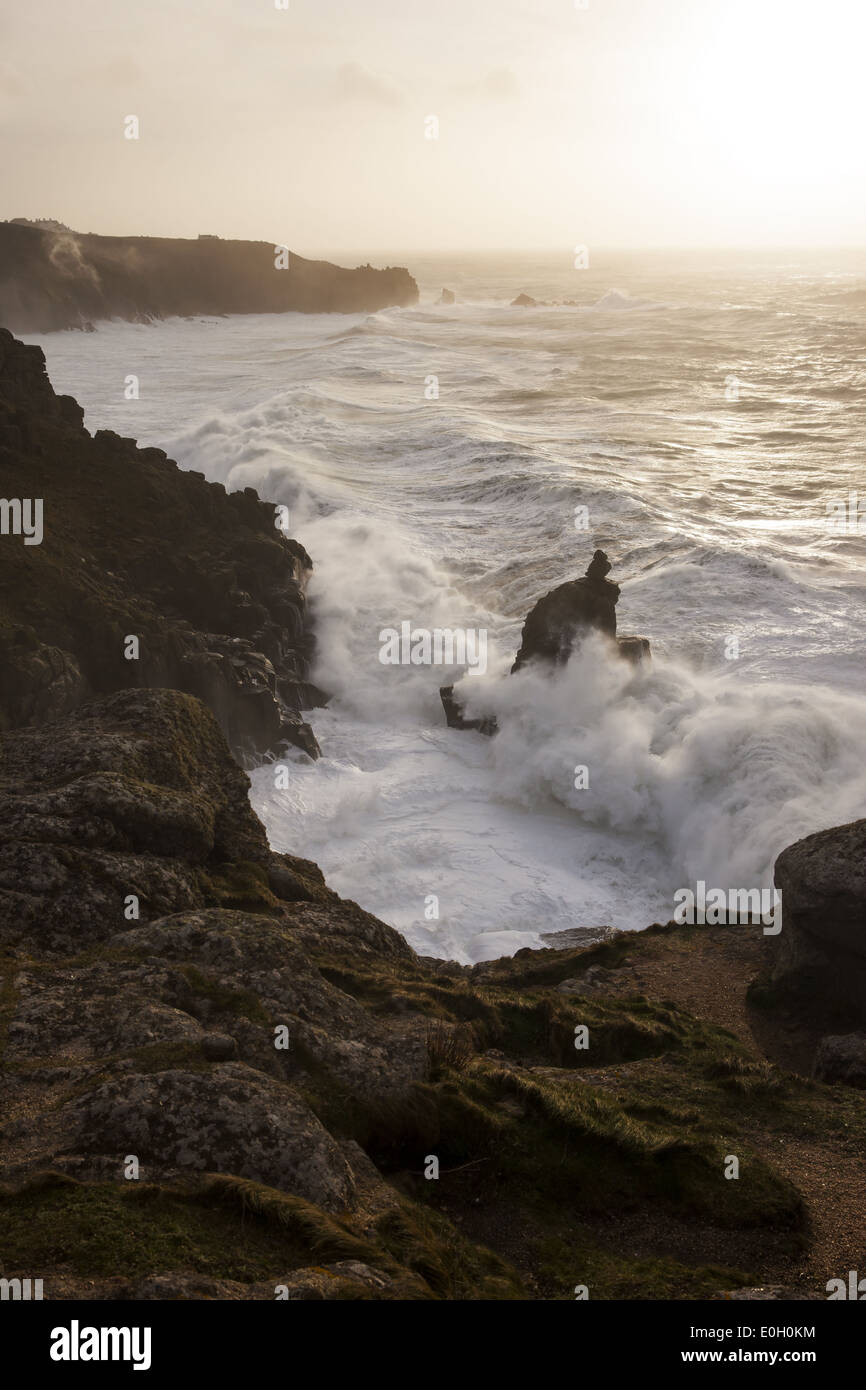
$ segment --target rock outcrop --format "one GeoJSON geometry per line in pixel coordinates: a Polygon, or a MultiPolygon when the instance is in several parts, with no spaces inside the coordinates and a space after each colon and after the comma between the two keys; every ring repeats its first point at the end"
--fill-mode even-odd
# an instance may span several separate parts
{"type": "Polygon", "coordinates": [[[840,1036],[829,1035],[821,1039],[816,1054],[813,1072],[816,1078],[830,1083],[839,1082],[866,1090],[866,1034],[848,1034],[840,1036]]]}
{"type": "MultiPolygon", "coordinates": [[[[629,635],[617,637],[616,605],[620,595],[620,587],[606,578],[612,566],[603,551],[596,550],[584,577],[561,585],[539,600],[528,615],[522,631],[521,645],[510,672],[514,674],[533,661],[553,667],[565,665],[588,632],[598,632],[614,641],[620,656],[635,665],[650,659],[650,643],[646,638],[629,635]]],[[[475,730],[487,736],[495,736],[498,726],[495,716],[489,715],[467,720],[451,686],[440,687],[440,695],[448,727],[460,730],[475,730]]]]}
{"type": "Polygon", "coordinates": [[[612,566],[603,550],[596,550],[584,577],[561,585],[539,600],[529,614],[523,628],[520,648],[512,668],[513,674],[532,660],[556,666],[565,664],[584,636],[591,631],[599,632],[619,643],[620,654],[636,663],[649,656],[649,642],[644,638],[630,636],[617,638],[616,605],[620,595],[620,587],[607,578],[612,566]]]}
{"type": "Polygon", "coordinates": [[[572,307],[579,307],[579,301],[567,300],[541,301],[522,291],[511,303],[511,307],[533,308],[572,307]]]}
{"type": "Polygon", "coordinates": [[[55,394],[47,377],[43,353],[0,330],[0,496],[8,502],[40,501],[43,533],[37,545],[14,533],[18,513],[14,509],[0,519],[7,533],[0,536],[0,730],[64,715],[86,700],[119,688],[169,686],[201,697],[212,707],[231,746],[241,754],[278,748],[287,741],[317,757],[317,741],[300,711],[325,699],[308,681],[314,640],[307,621],[305,587],[313,565],[303,546],[276,530],[277,513],[250,489],[232,494],[197,473],[183,471],[159,449],[143,449],[107,430],[89,435],[75,400],[55,394]]]}
{"type": "Polygon", "coordinates": [[[811,1000],[831,1018],[834,1010],[840,1018],[866,1022],[866,819],[807,836],[782,852],[775,864],[775,884],[782,894],[783,930],[771,939],[772,975],[776,982],[811,1000]]]}
{"type": "Polygon", "coordinates": [[[400,268],[375,269],[369,265],[351,269],[300,257],[273,243],[225,240],[209,236],[192,239],[102,236],[73,233],[69,229],[0,222],[0,323],[15,332],[38,333],[69,328],[90,328],[97,319],[118,318],[141,322],[172,316],[281,312],[366,312],[418,302],[418,287],[408,270],[400,268]]]}

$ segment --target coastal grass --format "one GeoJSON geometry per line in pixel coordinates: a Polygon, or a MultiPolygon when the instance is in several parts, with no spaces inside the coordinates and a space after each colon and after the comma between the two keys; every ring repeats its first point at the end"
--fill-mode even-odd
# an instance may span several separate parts
{"type": "MultiPolygon", "coordinates": [[[[50,1279],[51,1271],[90,1279],[139,1278],[158,1274],[199,1275],[244,1283],[278,1281],[299,1268],[321,1268],[344,1261],[361,1262],[387,1277],[389,1298],[511,1298],[521,1296],[520,1278],[500,1257],[467,1241],[447,1220],[402,1199],[375,1223],[369,1236],[354,1229],[350,1218],[340,1219],[299,1198],[232,1175],[207,1175],[174,1188],[163,1184],[83,1182],[59,1172],[36,1173],[20,1186],[0,1185],[0,1248],[5,1271],[29,1268],[50,1279]]],[[[341,1297],[378,1297],[382,1294],[362,1288],[341,1290],[341,1297]]]]}

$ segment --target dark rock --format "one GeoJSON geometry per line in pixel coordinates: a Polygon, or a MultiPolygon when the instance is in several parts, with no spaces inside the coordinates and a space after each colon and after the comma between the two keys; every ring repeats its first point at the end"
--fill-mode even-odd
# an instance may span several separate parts
{"type": "Polygon", "coordinates": [[[138,923],[123,916],[128,895],[137,896],[142,921],[203,905],[258,905],[264,910],[276,910],[277,900],[268,885],[269,874],[281,875],[294,900],[328,895],[315,866],[273,854],[248,800],[249,780],[230,755],[213,714],[191,696],[168,690],[129,690],[91,703],[46,727],[20,729],[0,736],[0,941],[38,942],[43,950],[74,949],[128,930],[138,923]]]}
{"type": "Polygon", "coordinates": [[[488,716],[478,719],[466,719],[462,713],[462,707],[454,696],[454,686],[440,687],[440,696],[445,713],[448,727],[461,730],[471,730],[478,731],[487,736],[493,736],[497,731],[497,722],[495,716],[488,716]]]}
{"type": "Polygon", "coordinates": [[[227,1034],[207,1033],[201,1038],[201,1046],[203,1054],[211,1062],[223,1062],[235,1060],[238,1054],[238,1045],[235,1038],[227,1034]]]}
{"type": "Polygon", "coordinates": [[[617,644],[620,656],[638,666],[643,662],[651,659],[651,652],[649,639],[631,635],[625,635],[617,638],[617,644]]]}
{"type": "Polygon", "coordinates": [[[77,1148],[85,1155],[104,1155],[117,1163],[118,1157],[132,1152],[153,1176],[170,1168],[235,1174],[294,1192],[326,1210],[342,1210],[353,1205],[352,1173],[337,1143],[292,1088],[236,1062],[221,1064],[206,1074],[176,1070],[126,1076],[122,1081],[106,1083],[67,1107],[64,1120],[77,1148]]]}
{"type": "Polygon", "coordinates": [[[62,716],[94,696],[122,688],[167,686],[194,694],[210,705],[233,749],[242,756],[259,754],[289,741],[316,758],[319,745],[299,711],[321,701],[308,676],[312,647],[304,589],[313,564],[304,547],[275,530],[274,511],[250,489],[230,494],[205,482],[200,474],[183,472],[157,448],[140,449],[108,430],[88,435],[80,408],[70,397],[54,395],[40,349],[21,344],[0,328],[0,496],[45,498],[43,543],[27,548],[19,537],[5,538],[0,549],[0,730],[62,716]],[[138,659],[125,658],[128,636],[139,639],[138,659]]]}
{"type": "Polygon", "coordinates": [[[565,664],[583,636],[590,631],[597,631],[616,639],[616,606],[620,593],[620,587],[605,577],[612,567],[604,552],[597,549],[584,578],[562,584],[539,600],[529,614],[523,628],[521,644],[511,672],[516,672],[533,659],[556,665],[565,664]]]}
{"type": "Polygon", "coordinates": [[[841,1036],[827,1036],[821,1039],[815,1057],[813,1072],[815,1078],[827,1082],[841,1082],[862,1089],[866,1089],[866,1034],[849,1034],[841,1036]]]}
{"type": "Polygon", "coordinates": [[[866,819],[810,835],[784,850],[775,864],[775,883],[782,896],[782,931],[768,940],[772,958],[772,978],[811,1000],[815,1008],[828,1016],[835,1010],[840,1015],[866,1021],[866,819]]]}

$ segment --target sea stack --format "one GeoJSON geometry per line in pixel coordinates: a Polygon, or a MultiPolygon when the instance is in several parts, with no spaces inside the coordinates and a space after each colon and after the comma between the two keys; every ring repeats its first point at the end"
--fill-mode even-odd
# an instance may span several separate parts
{"type": "Polygon", "coordinates": [[[530,612],[523,627],[521,645],[512,668],[513,674],[534,659],[555,666],[564,665],[588,631],[598,631],[617,641],[621,656],[638,663],[651,654],[648,639],[632,636],[617,637],[616,605],[620,595],[620,586],[607,578],[612,566],[604,551],[597,548],[584,577],[562,584],[541,598],[530,612]]]}

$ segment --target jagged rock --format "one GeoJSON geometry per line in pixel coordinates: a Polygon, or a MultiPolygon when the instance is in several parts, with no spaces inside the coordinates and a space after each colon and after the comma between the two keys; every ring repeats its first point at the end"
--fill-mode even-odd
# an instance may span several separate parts
{"type": "Polygon", "coordinates": [[[617,637],[617,644],[620,656],[637,666],[643,662],[650,659],[651,655],[650,643],[648,639],[637,636],[630,635],[617,637]]]}
{"type": "Polygon", "coordinates": [[[233,749],[244,755],[279,749],[287,740],[315,758],[319,745],[300,713],[308,696],[321,703],[308,675],[314,640],[307,624],[305,586],[313,564],[304,548],[275,529],[275,512],[250,489],[230,494],[198,473],[181,471],[159,448],[143,449],[107,430],[92,436],[84,429],[82,410],[72,398],[54,395],[40,348],[21,344],[0,328],[0,497],[44,499],[42,544],[25,546],[23,536],[4,536],[0,545],[0,730],[62,716],[93,696],[128,687],[173,687],[198,696],[212,708],[233,749]],[[138,652],[128,656],[129,637],[137,638],[138,652]]]}
{"type": "Polygon", "coordinates": [[[460,730],[475,730],[487,736],[492,736],[498,731],[497,719],[493,716],[487,716],[477,719],[466,719],[462,713],[462,707],[454,696],[454,687],[452,686],[441,687],[439,692],[445,714],[448,727],[460,730]]]}
{"type": "Polygon", "coordinates": [[[44,950],[70,950],[120,934],[143,921],[197,906],[258,904],[264,911],[277,911],[283,893],[295,900],[328,895],[318,870],[305,862],[274,854],[248,802],[249,779],[230,756],[215,717],[193,697],[169,690],[129,690],[87,704],[55,723],[0,735],[0,941],[37,943],[44,950]],[[138,919],[125,917],[130,896],[138,897],[138,919]]]}
{"type": "MultiPolygon", "coordinates": [[[[612,567],[604,551],[596,550],[583,578],[560,585],[537,602],[524,623],[519,651],[511,669],[512,675],[532,661],[558,666],[564,665],[585,635],[591,631],[600,632],[616,643],[616,649],[622,658],[636,665],[650,659],[650,642],[645,638],[630,635],[616,638],[616,607],[621,588],[606,577],[612,567]]],[[[448,727],[462,730],[475,730],[492,737],[498,729],[496,717],[489,715],[474,719],[466,719],[450,685],[439,689],[448,727]]]]}
{"type": "Polygon", "coordinates": [[[784,850],[775,864],[775,883],[782,896],[782,931],[769,939],[773,979],[811,999],[813,1007],[829,1017],[834,1013],[866,1021],[866,819],[810,835],[784,850]]]}
{"type": "Polygon", "coordinates": [[[862,1089],[866,1089],[866,1035],[856,1033],[839,1036],[827,1036],[821,1039],[815,1057],[813,1074],[818,1079],[827,1082],[841,1082],[862,1089]]]}
{"type": "Polygon", "coordinates": [[[606,578],[612,566],[603,551],[596,550],[584,577],[561,585],[539,600],[529,614],[524,625],[520,647],[511,672],[516,672],[533,659],[557,665],[565,664],[582,636],[591,629],[616,639],[616,606],[620,593],[619,586],[606,578]]]}

